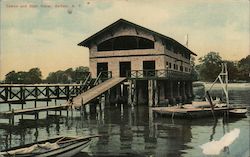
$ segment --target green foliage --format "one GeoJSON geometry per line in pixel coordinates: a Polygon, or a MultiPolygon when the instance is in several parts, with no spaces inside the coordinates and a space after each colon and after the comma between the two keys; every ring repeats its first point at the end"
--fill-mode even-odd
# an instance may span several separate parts
{"type": "Polygon", "coordinates": [[[229,81],[234,82],[241,80],[242,81],[250,81],[250,76],[249,78],[250,70],[250,55],[249,55],[245,58],[242,59],[238,62],[226,61],[222,61],[222,58],[218,55],[220,54],[215,52],[211,52],[209,53],[203,57],[199,58],[200,64],[195,67],[196,69],[199,73],[199,79],[203,81],[213,81],[217,77],[221,70],[221,63],[223,62],[227,63],[228,75],[229,81]]]}
{"type": "Polygon", "coordinates": [[[250,55],[247,56],[247,57],[240,60],[238,64],[239,73],[240,73],[239,79],[241,80],[245,80],[249,82],[250,82],[250,55]]]}
{"type": "Polygon", "coordinates": [[[20,84],[35,84],[44,82],[45,83],[80,83],[80,82],[85,80],[89,73],[89,68],[87,67],[79,66],[81,67],[77,67],[75,70],[72,68],[66,69],[65,71],[61,70],[57,70],[59,71],[49,73],[48,77],[44,80],[42,80],[42,74],[39,68],[33,68],[28,71],[29,72],[20,71],[18,72],[12,71],[5,75],[5,79],[4,81],[5,83],[20,84]]]}
{"type": "Polygon", "coordinates": [[[72,68],[70,68],[64,71],[61,70],[54,72],[49,73],[48,77],[45,80],[46,83],[77,83],[81,83],[79,82],[84,81],[88,74],[89,68],[87,67],[79,66],[81,67],[77,67],[74,71],[72,68]]]}
{"type": "Polygon", "coordinates": [[[229,81],[234,82],[234,81],[239,79],[239,75],[240,75],[239,71],[237,67],[237,63],[230,61],[224,61],[227,65],[228,75],[228,79],[229,81]]]}
{"type": "Polygon", "coordinates": [[[191,70],[191,75],[193,80],[197,81],[198,79],[198,73],[196,69],[195,68],[195,58],[193,57],[190,58],[191,70]]]}
{"type": "Polygon", "coordinates": [[[5,83],[9,83],[22,84],[30,84],[41,83],[42,81],[41,76],[42,78],[42,74],[39,68],[34,68],[30,69],[28,72],[20,71],[18,72],[12,71],[5,75],[5,83]]]}
{"type": "Polygon", "coordinates": [[[221,70],[220,66],[222,61],[221,56],[220,58],[219,53],[215,52],[209,52],[208,54],[203,57],[199,58],[199,62],[202,63],[197,67],[199,71],[200,79],[204,81],[212,81],[217,77],[221,70]]]}

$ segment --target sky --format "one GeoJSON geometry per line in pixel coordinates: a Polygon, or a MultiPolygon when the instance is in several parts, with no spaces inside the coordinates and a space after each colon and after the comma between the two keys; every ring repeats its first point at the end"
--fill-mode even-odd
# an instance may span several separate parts
{"type": "Polygon", "coordinates": [[[65,70],[68,68],[82,66],[89,66],[89,59],[88,48],[77,46],[78,43],[92,35],[103,28],[122,18],[165,35],[171,37],[183,44],[187,33],[189,37],[189,43],[188,48],[198,55],[196,60],[211,51],[218,52],[223,59],[236,61],[250,54],[250,36],[249,32],[250,28],[250,0],[177,0],[107,0],[0,0],[1,6],[0,24],[1,34],[0,44],[1,48],[0,55],[0,81],[9,72],[13,70],[18,71],[27,71],[35,66],[41,69],[44,79],[51,72],[59,70],[65,70]]]}

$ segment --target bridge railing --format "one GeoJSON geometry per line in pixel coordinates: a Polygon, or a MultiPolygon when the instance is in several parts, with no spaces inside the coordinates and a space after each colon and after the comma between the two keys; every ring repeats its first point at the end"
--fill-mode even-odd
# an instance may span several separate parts
{"type": "Polygon", "coordinates": [[[0,85],[0,103],[23,103],[26,101],[42,100],[57,99],[69,99],[70,96],[75,96],[81,93],[82,84],[55,84],[51,85],[49,84],[47,85],[0,85]]]}
{"type": "MultiPolygon", "coordinates": [[[[72,97],[76,96],[87,90],[91,83],[92,79],[90,73],[82,84],[31,84],[33,85],[27,84],[0,84],[0,103],[25,103],[25,101],[47,101],[53,99],[64,99],[68,100],[71,96],[72,97]]],[[[112,77],[111,72],[107,72],[102,74],[100,78],[101,80],[106,79],[112,77]]]]}
{"type": "Polygon", "coordinates": [[[192,80],[192,75],[189,73],[188,73],[177,71],[165,69],[156,70],[152,69],[149,69],[145,70],[135,70],[127,71],[127,73],[126,75],[128,79],[155,79],[159,78],[170,79],[187,80],[192,80]]]}

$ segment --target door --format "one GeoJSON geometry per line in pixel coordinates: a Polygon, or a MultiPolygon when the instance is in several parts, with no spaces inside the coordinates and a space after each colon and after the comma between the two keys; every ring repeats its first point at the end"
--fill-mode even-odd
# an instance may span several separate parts
{"type": "Polygon", "coordinates": [[[101,63],[97,63],[97,76],[98,76],[100,72],[108,72],[108,63],[107,62],[103,62],[101,63]]]}
{"type": "Polygon", "coordinates": [[[155,76],[155,61],[143,61],[143,76],[146,77],[151,77],[155,76]]]}
{"type": "MultiPolygon", "coordinates": [[[[128,74],[126,73],[131,71],[131,62],[121,62],[119,63],[120,65],[120,77],[126,77],[127,75],[128,74]]],[[[130,76],[130,73],[128,73],[129,75],[128,76],[130,76]]]]}

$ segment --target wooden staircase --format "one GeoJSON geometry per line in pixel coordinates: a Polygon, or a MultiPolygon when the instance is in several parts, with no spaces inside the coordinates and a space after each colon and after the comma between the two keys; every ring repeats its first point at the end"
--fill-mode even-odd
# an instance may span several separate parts
{"type": "Polygon", "coordinates": [[[77,108],[88,103],[88,102],[97,97],[111,88],[120,83],[124,81],[126,78],[117,77],[115,78],[111,78],[99,84],[92,88],[91,88],[85,92],[73,98],[72,105],[77,108]]]}

